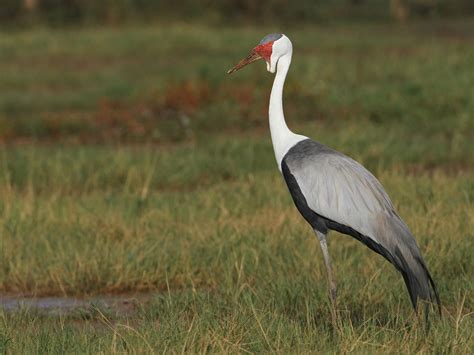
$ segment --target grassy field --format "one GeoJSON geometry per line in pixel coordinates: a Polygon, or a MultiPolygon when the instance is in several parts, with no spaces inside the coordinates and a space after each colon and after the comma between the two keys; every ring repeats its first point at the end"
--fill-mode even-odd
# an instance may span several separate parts
{"type": "Polygon", "coordinates": [[[99,306],[92,311],[53,316],[26,309],[16,312],[0,311],[0,351],[9,353],[158,351],[187,352],[266,351],[468,353],[474,346],[474,308],[472,272],[474,268],[474,97],[474,20],[454,23],[397,26],[361,25],[297,28],[285,31],[293,39],[295,55],[285,91],[285,109],[289,126],[354,157],[372,170],[385,186],[397,208],[414,233],[440,291],[444,316],[440,321],[433,315],[429,334],[415,319],[402,278],[387,262],[350,237],[334,233],[328,242],[339,287],[339,325],[331,322],[324,265],[317,240],[295,209],[275,163],[267,126],[266,108],[272,79],[260,62],[230,77],[224,73],[266,34],[276,29],[235,28],[219,29],[185,26],[57,31],[41,29],[0,35],[0,295],[69,296],[151,294],[146,302],[136,304],[134,313],[126,316],[99,306]]]}

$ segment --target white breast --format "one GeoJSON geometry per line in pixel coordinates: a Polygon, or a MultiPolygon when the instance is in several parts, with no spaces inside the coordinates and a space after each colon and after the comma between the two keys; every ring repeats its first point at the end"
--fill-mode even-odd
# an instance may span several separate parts
{"type": "Polygon", "coordinates": [[[290,131],[285,132],[286,134],[279,135],[278,138],[273,136],[273,130],[272,133],[272,142],[274,150],[276,160],[280,171],[282,170],[281,163],[284,157],[292,147],[298,143],[303,140],[308,139],[308,137],[302,135],[296,134],[290,131]]]}

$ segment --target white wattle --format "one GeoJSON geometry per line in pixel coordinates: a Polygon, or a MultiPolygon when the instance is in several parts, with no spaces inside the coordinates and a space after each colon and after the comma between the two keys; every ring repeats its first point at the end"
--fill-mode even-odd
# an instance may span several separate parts
{"type": "Polygon", "coordinates": [[[308,138],[308,137],[296,134],[289,130],[284,118],[282,98],[284,84],[291,61],[291,50],[278,59],[277,70],[270,97],[269,110],[269,120],[271,136],[273,146],[275,155],[280,171],[282,170],[281,165],[282,160],[290,148],[301,141],[308,138]]]}

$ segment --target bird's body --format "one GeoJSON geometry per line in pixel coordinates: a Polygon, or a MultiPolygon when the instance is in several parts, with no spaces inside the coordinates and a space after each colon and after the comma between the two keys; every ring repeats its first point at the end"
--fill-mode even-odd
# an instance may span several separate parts
{"type": "Polygon", "coordinates": [[[415,241],[409,229],[396,212],[388,196],[377,179],[359,163],[344,155],[310,139],[306,139],[293,146],[284,157],[281,163],[283,176],[298,210],[317,234],[324,236],[331,230],[350,235],[390,261],[402,274],[410,294],[412,303],[415,308],[418,299],[433,301],[429,284],[434,285],[415,241]]]}
{"type": "Polygon", "coordinates": [[[267,63],[267,70],[276,74],[270,97],[269,110],[269,122],[273,147],[278,166],[284,178],[297,209],[314,230],[320,241],[327,270],[332,297],[335,301],[335,284],[333,279],[326,238],[328,231],[333,230],[352,236],[391,262],[404,278],[413,306],[417,308],[418,301],[435,302],[440,306],[438,293],[417,245],[408,227],[396,212],[390,199],[380,183],[368,170],[354,160],[305,136],[296,134],[290,131],[286,124],[283,112],[282,96],[285,79],[291,62],[292,50],[292,43],[285,35],[273,34],[264,38],[248,57],[235,66],[232,72],[257,59],[264,58],[267,63]]]}

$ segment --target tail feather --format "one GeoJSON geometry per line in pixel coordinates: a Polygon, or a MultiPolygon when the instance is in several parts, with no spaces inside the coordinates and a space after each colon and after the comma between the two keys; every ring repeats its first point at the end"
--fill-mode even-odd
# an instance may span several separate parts
{"type": "MultiPolygon", "coordinates": [[[[388,260],[402,275],[409,293],[411,302],[416,311],[418,308],[418,301],[426,302],[426,306],[430,303],[437,305],[438,311],[441,317],[441,303],[437,288],[429,272],[414,238],[406,225],[398,215],[394,214],[390,218],[386,216],[379,220],[378,228],[376,231],[377,241],[369,237],[363,235],[349,228],[343,229],[334,229],[351,235],[388,260]]],[[[426,318],[428,314],[428,306],[425,310],[426,318]]]]}
{"type": "Polygon", "coordinates": [[[435,298],[439,314],[441,317],[441,303],[438,291],[436,286],[427,268],[425,263],[424,263],[423,259],[419,258],[417,258],[418,261],[422,266],[429,280],[429,282],[435,298]]]}
{"type": "MultiPolygon", "coordinates": [[[[402,275],[409,293],[412,304],[416,311],[418,308],[418,302],[419,300],[437,305],[438,311],[441,317],[441,304],[438,291],[434,282],[423,260],[419,254],[418,250],[415,251],[416,255],[407,249],[397,247],[394,252],[392,262],[394,265],[402,275]]],[[[425,312],[428,310],[425,307],[425,312]]]]}
{"type": "Polygon", "coordinates": [[[387,259],[402,275],[409,293],[411,302],[416,311],[418,308],[418,301],[426,302],[425,313],[428,317],[428,303],[437,305],[438,311],[441,317],[441,303],[437,288],[429,272],[414,238],[411,233],[408,227],[396,213],[389,215],[380,215],[373,233],[378,238],[372,238],[358,232],[350,227],[342,225],[329,219],[325,218],[325,222],[328,228],[346,234],[350,235],[364,244],[372,250],[387,259]]]}
{"type": "MultiPolygon", "coordinates": [[[[418,310],[418,301],[426,302],[427,307],[428,303],[437,305],[439,314],[441,315],[441,304],[438,292],[435,284],[429,272],[416,242],[408,227],[395,212],[391,217],[387,216],[381,219],[377,235],[379,242],[383,247],[384,251],[382,255],[393,264],[402,275],[409,293],[411,302],[415,310],[418,310]]],[[[426,307],[426,317],[428,308],[426,307]]]]}

